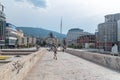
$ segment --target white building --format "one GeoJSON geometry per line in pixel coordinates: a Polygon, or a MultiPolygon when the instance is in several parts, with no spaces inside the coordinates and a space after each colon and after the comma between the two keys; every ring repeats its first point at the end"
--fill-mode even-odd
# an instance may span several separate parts
{"type": "Polygon", "coordinates": [[[105,22],[104,23],[100,23],[98,26],[98,33],[99,33],[97,37],[98,39],[97,38],[98,42],[97,40],[98,44],[99,49],[100,48],[104,48],[104,50],[111,50],[111,49],[114,43],[115,44],[116,44],[119,38],[120,41],[119,35],[120,31],[119,32],[120,28],[119,26],[120,24],[120,20],[119,22],[120,18],[120,13],[116,13],[118,14],[110,14],[105,16],[105,22]]]}
{"type": "Polygon", "coordinates": [[[118,45],[118,49],[120,52],[120,20],[118,20],[117,23],[118,27],[117,28],[117,37],[118,45]]]}
{"type": "Polygon", "coordinates": [[[6,23],[6,34],[5,32],[6,36],[5,45],[8,47],[15,47],[16,44],[17,46],[17,31],[16,26],[13,25],[9,23],[6,23]]]}
{"type": "Polygon", "coordinates": [[[117,40],[120,41],[120,20],[118,20],[117,25],[118,25],[117,32],[117,40]]]}
{"type": "Polygon", "coordinates": [[[24,36],[24,45],[27,46],[27,36],[24,36]]]}
{"type": "Polygon", "coordinates": [[[68,46],[72,44],[77,45],[77,41],[78,37],[85,35],[91,34],[87,32],[85,32],[81,29],[77,28],[73,28],[68,31],[66,41],[67,39],[67,44],[68,46]]]}
{"type": "Polygon", "coordinates": [[[72,28],[74,29],[70,29],[67,34],[67,39],[68,41],[72,41],[77,40],[77,39],[83,32],[84,31],[78,28],[72,28]]]}
{"type": "Polygon", "coordinates": [[[32,44],[35,45],[36,45],[36,41],[37,41],[35,37],[33,37],[32,44]]]}
{"type": "Polygon", "coordinates": [[[23,45],[24,45],[24,34],[22,30],[17,30],[17,39],[18,39],[17,43],[19,47],[23,45]]]}
{"type": "Polygon", "coordinates": [[[5,46],[5,29],[6,17],[4,13],[4,7],[0,2],[0,46],[1,48],[5,46]]]}
{"type": "Polygon", "coordinates": [[[116,21],[120,20],[120,13],[115,13],[117,14],[110,14],[105,16],[105,22],[118,22],[116,21]]]}

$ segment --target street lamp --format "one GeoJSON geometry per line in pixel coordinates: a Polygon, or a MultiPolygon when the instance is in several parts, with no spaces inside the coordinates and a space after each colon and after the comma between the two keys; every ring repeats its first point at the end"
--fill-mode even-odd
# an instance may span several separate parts
{"type": "Polygon", "coordinates": [[[104,51],[108,50],[107,49],[107,37],[108,36],[104,35],[104,40],[105,42],[104,47],[104,51]]]}

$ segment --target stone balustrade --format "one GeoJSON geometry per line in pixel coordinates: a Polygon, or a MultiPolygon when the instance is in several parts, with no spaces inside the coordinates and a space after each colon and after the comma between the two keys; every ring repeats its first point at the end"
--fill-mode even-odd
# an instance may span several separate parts
{"type": "Polygon", "coordinates": [[[47,52],[46,51],[45,49],[42,49],[38,51],[31,54],[17,59],[12,61],[13,62],[11,62],[0,67],[0,80],[23,80],[26,76],[28,73],[33,67],[37,62],[39,60],[40,60],[43,54],[47,52]]]}
{"type": "Polygon", "coordinates": [[[71,54],[75,55],[88,60],[99,64],[112,69],[117,70],[115,71],[120,71],[120,57],[118,56],[114,56],[102,54],[96,53],[88,52],[77,50],[72,49],[68,49],[65,51],[71,54]]]}

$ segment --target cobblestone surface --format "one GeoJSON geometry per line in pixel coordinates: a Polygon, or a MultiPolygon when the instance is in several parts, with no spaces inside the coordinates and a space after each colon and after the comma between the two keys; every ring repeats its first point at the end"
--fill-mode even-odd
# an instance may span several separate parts
{"type": "Polygon", "coordinates": [[[48,52],[50,53],[46,53],[41,61],[39,61],[37,65],[34,68],[28,75],[25,80],[120,80],[120,73],[116,72],[106,68],[93,63],[80,58],[66,53],[60,52],[58,52],[58,60],[54,60],[53,57],[53,52],[48,52]]]}

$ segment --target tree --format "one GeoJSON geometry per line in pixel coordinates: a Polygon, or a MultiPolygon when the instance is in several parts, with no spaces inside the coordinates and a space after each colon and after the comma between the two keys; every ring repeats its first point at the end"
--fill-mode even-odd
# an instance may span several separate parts
{"type": "Polygon", "coordinates": [[[63,42],[63,44],[66,45],[66,41],[64,37],[63,42]]]}
{"type": "Polygon", "coordinates": [[[54,38],[52,31],[51,33],[50,31],[49,36],[50,38],[54,38]]]}

